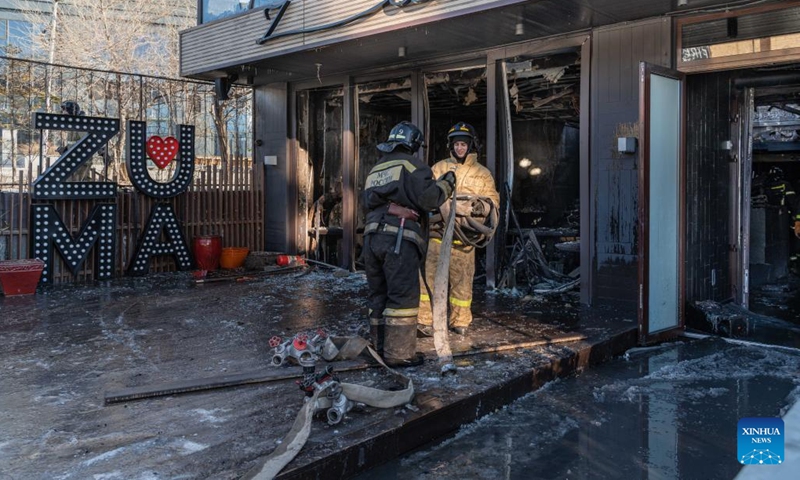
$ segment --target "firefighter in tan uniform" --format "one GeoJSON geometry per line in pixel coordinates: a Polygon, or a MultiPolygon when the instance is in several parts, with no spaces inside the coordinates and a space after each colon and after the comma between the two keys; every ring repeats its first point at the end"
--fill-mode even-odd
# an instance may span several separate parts
{"type": "MultiPolygon", "coordinates": [[[[485,246],[491,238],[497,225],[499,198],[494,179],[488,169],[478,163],[478,151],[480,147],[474,127],[460,121],[451,128],[448,134],[448,144],[451,157],[438,162],[432,167],[434,179],[452,170],[456,178],[456,233],[452,246],[449,270],[449,292],[447,296],[449,305],[449,328],[460,335],[464,335],[473,320],[471,311],[473,280],[475,269],[475,249],[485,246]]],[[[429,244],[425,266],[426,283],[433,293],[437,287],[433,284],[442,244],[441,240],[444,229],[444,224],[451,202],[447,201],[440,208],[442,214],[431,217],[429,244]]],[[[432,335],[432,317],[431,300],[427,288],[421,284],[418,331],[422,336],[432,335]]]]}

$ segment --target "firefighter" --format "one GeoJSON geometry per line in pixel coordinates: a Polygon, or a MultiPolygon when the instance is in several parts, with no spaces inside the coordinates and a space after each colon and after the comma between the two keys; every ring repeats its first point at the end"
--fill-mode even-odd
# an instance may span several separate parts
{"type": "MultiPolygon", "coordinates": [[[[496,229],[499,198],[494,179],[488,169],[478,163],[479,142],[475,129],[469,124],[460,121],[448,131],[449,158],[437,162],[433,167],[434,176],[453,171],[457,177],[456,190],[457,199],[455,232],[449,268],[449,291],[447,296],[449,305],[449,329],[460,335],[465,335],[472,321],[471,305],[473,280],[475,269],[475,249],[486,245],[496,229]]],[[[433,284],[442,244],[441,240],[447,213],[443,207],[441,214],[431,217],[430,238],[425,265],[426,282],[432,293],[435,288],[433,284]]],[[[432,320],[431,300],[427,288],[423,284],[420,294],[419,331],[422,336],[430,336],[432,332],[432,320]]],[[[449,211],[449,201],[442,205],[449,211]]]]}
{"type": "Polygon", "coordinates": [[[776,166],[772,166],[768,172],[764,188],[769,204],[778,206],[782,209],[787,209],[791,219],[792,219],[793,231],[795,238],[792,242],[792,249],[790,255],[790,265],[792,270],[796,273],[800,274],[800,198],[792,186],[785,178],[782,169],[776,166]]]}
{"type": "Polygon", "coordinates": [[[364,233],[364,259],[369,292],[370,335],[376,348],[389,366],[409,366],[421,363],[421,356],[416,353],[416,337],[419,291],[419,269],[427,244],[426,232],[421,222],[427,219],[429,212],[437,208],[452,194],[456,176],[451,171],[435,181],[429,167],[412,155],[424,144],[423,135],[416,126],[408,122],[401,122],[392,129],[386,142],[376,148],[385,154],[372,169],[366,179],[363,203],[367,211],[364,233]]]}

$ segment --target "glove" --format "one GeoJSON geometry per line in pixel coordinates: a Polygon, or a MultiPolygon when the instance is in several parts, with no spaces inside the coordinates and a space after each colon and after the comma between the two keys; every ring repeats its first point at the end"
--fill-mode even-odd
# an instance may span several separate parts
{"type": "Polygon", "coordinates": [[[800,238],[800,220],[796,220],[794,224],[794,233],[797,238],[800,238]]]}
{"type": "Polygon", "coordinates": [[[452,171],[448,171],[439,177],[438,181],[443,181],[447,182],[450,187],[450,191],[454,190],[456,182],[456,177],[454,172],[452,171]]]}

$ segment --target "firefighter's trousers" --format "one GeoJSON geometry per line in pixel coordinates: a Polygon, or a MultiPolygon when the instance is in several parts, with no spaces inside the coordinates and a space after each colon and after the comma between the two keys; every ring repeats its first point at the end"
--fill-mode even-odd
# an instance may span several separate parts
{"type": "Polygon", "coordinates": [[[415,357],[416,351],[416,330],[419,295],[419,268],[421,257],[418,247],[410,241],[402,240],[399,254],[394,253],[396,239],[395,235],[375,234],[365,235],[364,246],[365,267],[369,291],[368,304],[370,321],[377,348],[382,343],[384,360],[391,366],[401,365],[415,357]]]}
{"type": "MultiPolygon", "coordinates": [[[[468,327],[472,321],[472,315],[471,308],[473,292],[473,280],[475,269],[475,248],[471,246],[465,246],[459,242],[452,245],[449,272],[449,291],[447,296],[449,309],[449,319],[448,326],[453,327],[468,327]]],[[[432,294],[435,294],[434,280],[442,246],[441,239],[430,239],[428,246],[428,251],[425,263],[425,275],[432,294]]],[[[432,325],[432,314],[430,297],[424,284],[421,284],[418,321],[422,325],[432,325]]]]}

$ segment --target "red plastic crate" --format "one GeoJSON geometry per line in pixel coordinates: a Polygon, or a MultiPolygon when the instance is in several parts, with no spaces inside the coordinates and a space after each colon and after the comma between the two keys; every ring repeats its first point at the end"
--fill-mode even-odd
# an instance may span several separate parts
{"type": "Polygon", "coordinates": [[[23,259],[17,260],[0,261],[0,282],[5,296],[26,295],[34,294],[40,279],[44,265],[43,261],[36,259],[23,259]]]}

